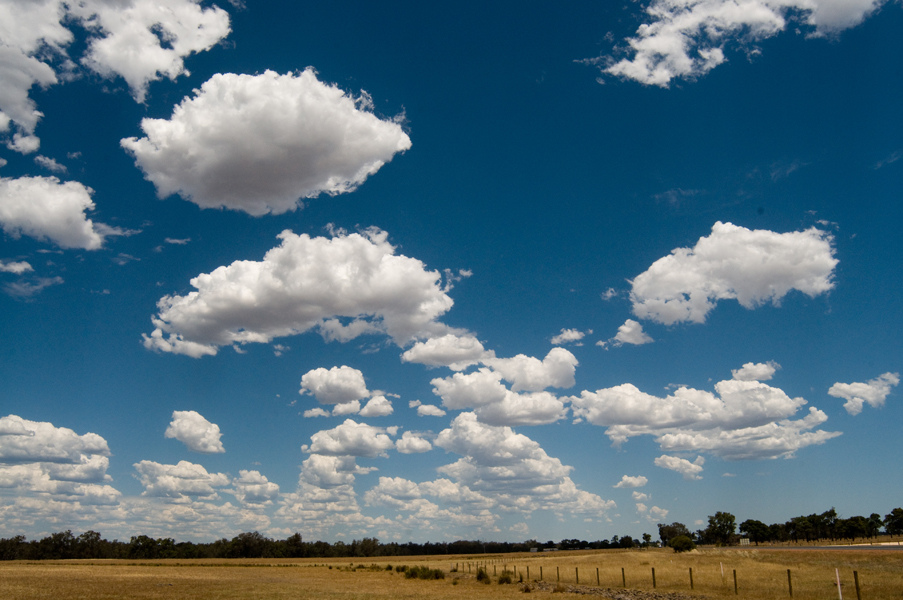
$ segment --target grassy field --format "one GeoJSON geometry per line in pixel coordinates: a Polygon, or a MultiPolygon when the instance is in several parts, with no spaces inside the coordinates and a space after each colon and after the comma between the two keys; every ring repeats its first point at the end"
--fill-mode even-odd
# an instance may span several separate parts
{"type": "Polygon", "coordinates": [[[839,571],[844,599],[857,599],[853,573],[858,572],[862,600],[903,599],[903,551],[834,549],[748,549],[711,549],[678,555],[669,550],[621,551],[584,551],[535,554],[439,557],[397,557],[390,559],[317,559],[206,561],[53,561],[0,563],[0,599],[66,598],[217,599],[271,598],[276,599],[491,599],[519,597],[527,590],[535,597],[559,597],[588,588],[609,588],[621,590],[625,578],[627,589],[662,593],[680,593],[690,597],[764,599],[790,598],[787,570],[791,571],[793,600],[839,599],[835,570],[839,571]],[[412,567],[420,565],[443,570],[446,578],[435,580],[408,579],[396,568],[402,565],[412,567]],[[477,581],[476,571],[482,565],[493,582],[487,586],[477,581]],[[496,582],[504,569],[514,574],[512,585],[501,585],[496,582]],[[531,582],[539,580],[541,572],[546,590],[531,582]],[[690,587],[690,568],[693,572],[693,591],[690,587]],[[737,574],[736,594],[733,574],[737,574]]]}

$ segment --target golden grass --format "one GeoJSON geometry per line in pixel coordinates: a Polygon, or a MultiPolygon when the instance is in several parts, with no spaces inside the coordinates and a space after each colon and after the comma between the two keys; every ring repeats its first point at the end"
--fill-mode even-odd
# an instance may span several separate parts
{"type": "MultiPolygon", "coordinates": [[[[111,598],[224,600],[252,598],[331,599],[502,599],[523,596],[522,585],[497,585],[498,575],[506,569],[516,573],[514,581],[539,579],[556,584],[585,586],[608,588],[621,588],[623,567],[628,588],[653,591],[652,570],[655,569],[655,592],[678,592],[711,598],[778,599],[788,598],[787,568],[791,570],[794,600],[816,600],[838,598],[834,569],[839,569],[844,599],[856,599],[852,571],[858,571],[862,600],[903,599],[903,550],[731,549],[676,554],[669,550],[623,551],[585,551],[510,555],[439,557],[399,557],[372,559],[342,559],[143,561],[84,561],[0,562],[0,599],[107,599],[111,598]],[[408,580],[400,572],[384,570],[387,564],[440,568],[448,573],[445,580],[408,580]],[[482,564],[492,578],[492,586],[476,582],[476,569],[482,564]],[[734,594],[733,573],[736,569],[739,594],[734,594]],[[693,569],[694,590],[690,591],[689,568],[693,569]],[[377,564],[382,570],[364,568],[377,564]]],[[[534,589],[530,598],[561,598],[564,594],[534,589]]]]}

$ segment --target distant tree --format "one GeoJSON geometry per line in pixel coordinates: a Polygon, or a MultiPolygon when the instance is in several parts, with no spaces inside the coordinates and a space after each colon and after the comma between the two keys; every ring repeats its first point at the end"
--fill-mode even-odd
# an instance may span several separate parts
{"type": "Polygon", "coordinates": [[[757,545],[761,542],[767,541],[770,539],[769,534],[769,526],[759,520],[748,519],[739,525],[739,531],[744,534],[753,542],[757,545]]]}
{"type": "Polygon", "coordinates": [[[708,526],[704,531],[706,541],[710,541],[719,545],[728,545],[732,542],[735,532],[736,524],[734,515],[727,512],[718,511],[715,515],[708,517],[708,526]]]}
{"type": "Polygon", "coordinates": [[[679,535],[669,540],[669,545],[678,553],[689,551],[695,549],[696,545],[690,537],[685,535],[679,535]]]}
{"type": "Polygon", "coordinates": [[[105,542],[102,538],[100,533],[92,530],[85,532],[76,539],[76,552],[79,558],[92,559],[105,558],[104,551],[105,542]]]}
{"type": "Polygon", "coordinates": [[[663,546],[668,546],[671,539],[681,535],[687,536],[689,539],[693,535],[683,523],[675,522],[669,525],[663,524],[658,524],[659,536],[663,546]]]}
{"type": "Polygon", "coordinates": [[[867,534],[870,538],[878,536],[879,531],[882,527],[883,523],[881,516],[877,513],[873,513],[868,517],[867,528],[867,534]]]}
{"type": "Polygon", "coordinates": [[[643,542],[642,544],[644,548],[648,548],[652,543],[652,539],[651,534],[647,533],[643,533],[642,536],[643,542]]]}
{"type": "Polygon", "coordinates": [[[884,523],[885,530],[888,535],[899,535],[903,534],[903,508],[894,508],[890,513],[885,516],[884,523]]]}

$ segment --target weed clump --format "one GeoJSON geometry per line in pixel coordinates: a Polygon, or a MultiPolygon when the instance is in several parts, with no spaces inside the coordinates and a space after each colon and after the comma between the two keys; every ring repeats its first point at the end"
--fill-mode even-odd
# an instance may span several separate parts
{"type": "Polygon", "coordinates": [[[484,584],[491,584],[491,579],[487,572],[483,568],[479,568],[476,575],[476,580],[484,584]]]}
{"type": "Polygon", "coordinates": [[[405,565],[399,565],[395,567],[395,571],[399,573],[402,573],[406,571],[407,570],[407,566],[405,565]]]}
{"type": "Polygon", "coordinates": [[[408,579],[436,580],[445,578],[445,573],[440,569],[432,569],[422,566],[408,568],[405,572],[405,577],[408,579]]]}
{"type": "Polygon", "coordinates": [[[498,584],[511,584],[513,581],[513,572],[505,570],[498,576],[498,584]]]}

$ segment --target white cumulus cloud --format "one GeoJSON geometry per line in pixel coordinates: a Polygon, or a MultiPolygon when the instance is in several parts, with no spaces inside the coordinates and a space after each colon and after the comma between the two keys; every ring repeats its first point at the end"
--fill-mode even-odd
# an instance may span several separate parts
{"type": "Polygon", "coordinates": [[[418,342],[402,354],[402,361],[423,364],[430,366],[446,366],[454,370],[461,370],[486,358],[490,358],[495,355],[490,351],[486,351],[478,339],[471,335],[466,335],[446,334],[448,335],[434,337],[422,342],[418,342]]]}
{"type": "Polygon", "coordinates": [[[284,213],[298,208],[300,199],[351,192],[400,152],[409,149],[412,143],[398,123],[381,120],[366,109],[365,103],[334,86],[320,82],[312,68],[301,73],[280,75],[269,70],[259,75],[216,74],[191,98],[184,99],[169,120],[146,118],[141,125],[146,137],[122,139],[122,146],[130,152],[162,198],[176,193],[204,208],[224,207],[256,215],[284,213]]]}
{"type": "Polygon", "coordinates": [[[400,453],[405,454],[421,453],[426,452],[432,449],[432,446],[429,441],[420,436],[408,431],[406,431],[396,443],[396,448],[400,453]]]}
{"type": "Polygon", "coordinates": [[[210,422],[196,411],[173,411],[172,420],[165,432],[165,437],[179,440],[189,449],[196,452],[208,454],[225,452],[221,439],[221,434],[219,426],[210,422]]]}
{"type": "Polygon", "coordinates": [[[847,412],[852,415],[859,415],[865,403],[875,408],[882,407],[891,390],[899,384],[899,374],[889,372],[865,383],[860,382],[848,383],[834,383],[828,391],[829,395],[846,400],[844,407],[847,412]]]}
{"type": "Polygon", "coordinates": [[[624,344],[635,345],[641,345],[653,342],[653,338],[644,332],[641,324],[635,320],[627,319],[624,324],[619,327],[618,332],[612,341],[614,345],[619,346],[624,344]]]}
{"type": "Polygon", "coordinates": [[[619,488],[636,488],[645,486],[648,482],[648,478],[644,476],[633,476],[623,475],[620,481],[612,487],[619,488]]]}
{"type": "Polygon", "coordinates": [[[117,229],[94,223],[87,216],[87,212],[94,209],[95,205],[91,198],[93,191],[80,183],[72,181],[62,182],[55,177],[24,177],[13,179],[0,177],[0,224],[6,234],[16,238],[24,235],[40,240],[48,240],[63,248],[76,248],[94,251],[102,247],[105,235],[122,233],[117,229]]]}
{"type": "MultiPolygon", "coordinates": [[[[569,343],[578,343],[585,337],[586,333],[575,329],[569,329],[563,328],[560,333],[552,337],[549,341],[554,345],[561,345],[569,343]]],[[[588,333],[592,333],[591,329],[588,333]]]]}
{"type": "Polygon", "coordinates": [[[536,358],[522,354],[509,358],[486,358],[482,362],[502,375],[504,379],[510,382],[512,391],[540,391],[549,387],[568,388],[575,384],[574,375],[578,361],[572,353],[565,349],[556,347],[551,349],[544,359],[540,360],[536,358]]]}
{"type": "Polygon", "coordinates": [[[197,0],[130,0],[126,2],[112,2],[105,0],[82,0],[78,2],[65,2],[61,0],[0,0],[0,133],[14,123],[16,131],[6,145],[16,151],[27,154],[38,150],[40,142],[34,132],[42,115],[30,94],[33,86],[48,87],[59,82],[57,68],[68,76],[77,66],[73,58],[104,77],[122,76],[128,84],[136,100],[143,102],[149,83],[162,77],[173,79],[185,72],[183,58],[208,49],[229,34],[229,14],[215,6],[203,8],[197,0]],[[69,56],[69,48],[73,41],[73,25],[87,32],[84,56],[69,56]]]}
{"type": "Polygon", "coordinates": [[[22,261],[5,262],[0,259],[0,272],[16,274],[19,275],[28,272],[32,272],[33,270],[32,266],[28,262],[22,261]]]}
{"type": "Polygon", "coordinates": [[[679,473],[687,480],[698,480],[703,478],[700,474],[703,470],[703,465],[705,460],[702,456],[698,456],[694,462],[674,456],[662,455],[654,460],[654,464],[659,467],[675,471],[679,473]]]}
{"type": "Polygon", "coordinates": [[[363,374],[358,370],[344,365],[330,369],[320,368],[309,371],[302,376],[300,394],[310,393],[322,404],[341,404],[369,397],[370,393],[366,386],[363,374]]]}
{"type": "Polygon", "coordinates": [[[346,341],[364,333],[385,332],[401,346],[414,339],[448,334],[450,328],[436,321],[454,304],[441,282],[441,273],[426,270],[420,260],[396,254],[384,231],[370,229],[363,233],[337,232],[333,238],[316,237],[284,231],[279,236],[281,244],[267,252],[262,261],[237,261],[191,279],[195,290],[183,296],[175,295],[164,296],[158,303],[159,314],[152,319],[155,329],[150,335],[143,335],[146,348],[198,357],[216,354],[219,346],[238,343],[267,343],[276,337],[299,334],[317,328],[329,339],[346,341]]]}
{"type": "Polygon", "coordinates": [[[627,39],[629,57],[618,60],[607,56],[585,61],[597,65],[606,74],[633,80],[646,84],[666,87],[676,78],[695,79],[728,60],[724,51],[731,45],[748,46],[785,30],[788,22],[796,22],[818,35],[833,33],[856,25],[883,4],[883,0],[652,0],[646,6],[647,20],[638,28],[635,36],[627,39]]]}
{"type": "Polygon", "coordinates": [[[376,395],[371,398],[361,410],[359,414],[363,417],[379,417],[391,415],[394,411],[392,404],[384,395],[376,395]]]}
{"type": "Polygon", "coordinates": [[[217,496],[216,489],[229,485],[230,479],[227,475],[220,473],[209,473],[203,466],[186,461],[181,461],[175,465],[157,463],[153,461],[144,460],[134,464],[140,482],[145,487],[144,496],[156,496],[177,499],[186,499],[192,496],[196,497],[213,498],[217,496]]]}
{"type": "Polygon", "coordinates": [[[254,470],[239,470],[239,477],[232,479],[233,490],[232,492],[238,501],[245,505],[252,505],[259,506],[271,504],[278,497],[280,489],[278,485],[270,481],[258,471],[254,470]]]}
{"type": "Polygon", "coordinates": [[[782,367],[775,362],[770,361],[766,363],[746,363],[740,369],[732,370],[733,379],[744,381],[767,381],[771,380],[775,372],[782,367]]]}
{"type": "Polygon", "coordinates": [[[719,300],[736,299],[744,308],[751,309],[769,302],[776,304],[793,289],[813,297],[833,289],[833,272],[838,261],[833,257],[832,237],[827,232],[813,228],[804,231],[781,233],[765,230],[751,230],[728,223],[716,222],[709,236],[701,238],[693,248],[676,248],[671,254],[656,261],[633,280],[631,293],[632,309],[636,316],[668,325],[680,322],[702,323],[719,300]]]}
{"type": "Polygon", "coordinates": [[[385,456],[388,449],[394,448],[395,444],[383,430],[363,423],[358,423],[351,419],[347,419],[344,423],[332,429],[320,431],[311,436],[311,444],[302,446],[303,452],[328,456],[345,456],[370,457],[385,456]]]}
{"type": "Polygon", "coordinates": [[[791,398],[781,390],[761,382],[732,379],[715,383],[715,393],[683,386],[667,397],[657,397],[643,392],[630,383],[591,392],[583,391],[580,397],[569,397],[574,415],[606,429],[606,434],[617,446],[634,436],[653,435],[663,450],[678,452],[709,452],[727,459],[743,459],[789,457],[801,448],[822,443],[841,434],[815,429],[826,421],[824,413],[812,407],[805,417],[795,420],[790,419],[807,403],[803,398],[791,398]]]}

